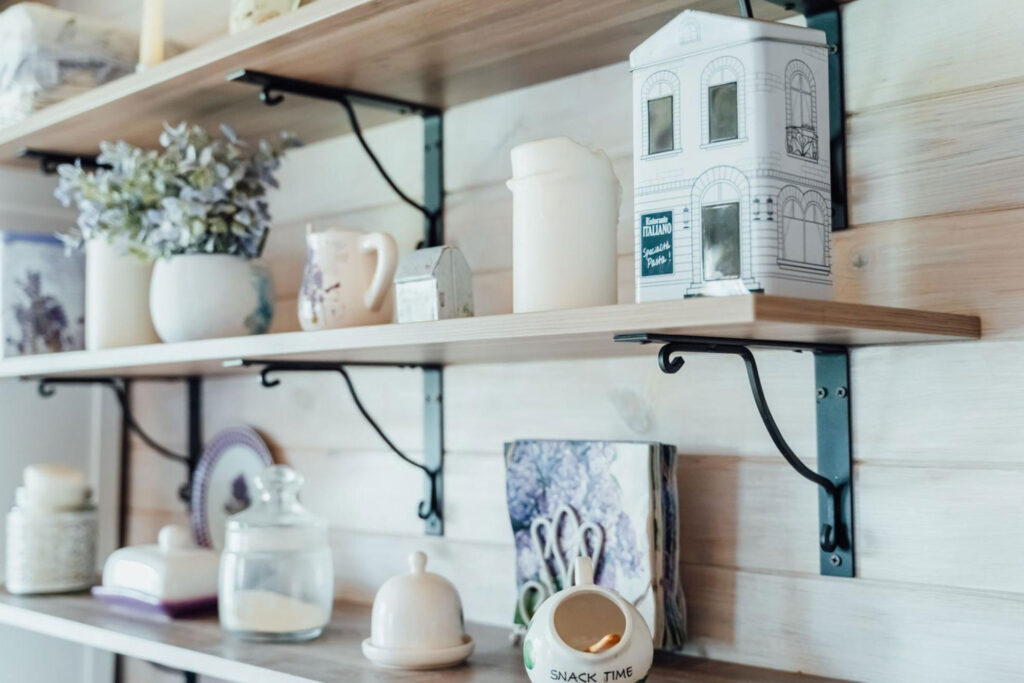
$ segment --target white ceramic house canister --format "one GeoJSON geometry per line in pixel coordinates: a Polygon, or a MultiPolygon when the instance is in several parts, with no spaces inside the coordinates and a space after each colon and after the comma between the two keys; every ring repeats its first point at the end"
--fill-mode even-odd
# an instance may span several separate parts
{"type": "Polygon", "coordinates": [[[523,312],[617,304],[616,235],[622,188],[604,151],[589,149],[564,136],[521,144],[510,151],[513,176],[507,184],[513,195],[513,307],[515,312],[523,312]]]}

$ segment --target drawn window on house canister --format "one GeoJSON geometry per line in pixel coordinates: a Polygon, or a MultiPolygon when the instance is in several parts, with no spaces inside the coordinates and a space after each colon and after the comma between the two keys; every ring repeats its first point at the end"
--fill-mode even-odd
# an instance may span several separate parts
{"type": "Polygon", "coordinates": [[[801,60],[792,60],[787,64],[785,78],[787,98],[786,107],[787,120],[786,127],[786,141],[787,153],[792,156],[813,161],[818,161],[817,106],[817,96],[814,76],[809,66],[801,60]]]}
{"type": "Polygon", "coordinates": [[[691,19],[681,23],[678,30],[678,41],[680,45],[685,45],[700,41],[700,26],[695,20],[691,19]]]}
{"type": "Polygon", "coordinates": [[[648,122],[649,138],[648,153],[652,155],[669,151],[674,149],[673,103],[674,97],[671,95],[647,101],[648,111],[648,122]]]}
{"type": "Polygon", "coordinates": [[[816,201],[810,200],[803,205],[796,197],[789,197],[784,201],[782,214],[781,259],[783,266],[809,267],[815,270],[827,269],[828,265],[827,255],[828,227],[823,206],[816,201]]]}
{"type": "Polygon", "coordinates": [[[679,81],[675,74],[667,71],[660,71],[651,75],[644,83],[641,94],[641,101],[644,109],[641,113],[643,145],[647,156],[668,153],[681,150],[679,120],[680,116],[679,81]]]}
{"type": "Polygon", "coordinates": [[[740,192],[732,183],[720,181],[709,186],[701,195],[701,243],[703,274],[703,280],[708,281],[740,278],[741,274],[740,213],[740,192]]]}
{"type": "Polygon", "coordinates": [[[707,65],[702,74],[701,83],[702,113],[702,136],[703,144],[711,144],[745,138],[745,94],[743,65],[738,59],[731,57],[719,57],[707,65]]]}

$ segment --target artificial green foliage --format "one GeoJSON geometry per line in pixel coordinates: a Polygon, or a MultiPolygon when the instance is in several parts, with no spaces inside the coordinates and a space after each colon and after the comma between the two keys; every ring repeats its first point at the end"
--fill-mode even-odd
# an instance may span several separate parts
{"type": "Polygon", "coordinates": [[[59,166],[59,184],[55,193],[65,206],[75,206],[79,212],[77,227],[61,238],[70,246],[77,247],[90,240],[103,239],[120,250],[148,260],[182,254],[232,254],[254,259],[261,254],[272,220],[266,198],[267,187],[279,187],[274,175],[286,150],[301,145],[296,138],[286,132],[273,142],[262,140],[252,147],[238,138],[230,128],[222,126],[223,138],[214,138],[203,127],[182,123],[176,127],[166,126],[159,139],[161,151],[143,150],[125,142],[101,143],[101,153],[97,159],[101,167],[89,172],[78,164],[59,166]]]}

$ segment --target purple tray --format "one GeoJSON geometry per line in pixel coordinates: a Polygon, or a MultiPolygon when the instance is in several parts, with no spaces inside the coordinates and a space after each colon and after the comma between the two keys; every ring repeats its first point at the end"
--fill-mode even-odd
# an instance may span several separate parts
{"type": "Polygon", "coordinates": [[[205,615],[216,612],[217,604],[217,596],[211,596],[179,601],[165,601],[150,595],[138,591],[104,586],[94,586],[91,591],[94,597],[115,607],[151,615],[160,615],[172,618],[176,618],[205,615]]]}

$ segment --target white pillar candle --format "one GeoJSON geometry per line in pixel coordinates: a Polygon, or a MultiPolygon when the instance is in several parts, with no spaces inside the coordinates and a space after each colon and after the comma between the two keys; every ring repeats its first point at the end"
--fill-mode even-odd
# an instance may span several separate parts
{"type": "Polygon", "coordinates": [[[142,24],[140,36],[139,67],[141,69],[161,63],[164,57],[163,12],[163,0],[143,0],[142,24]]]}
{"type": "Polygon", "coordinates": [[[616,231],[622,191],[609,159],[602,151],[591,150],[564,136],[521,144],[511,150],[513,177],[508,184],[513,193],[513,310],[519,312],[577,308],[617,303],[616,250],[616,231]]]}

